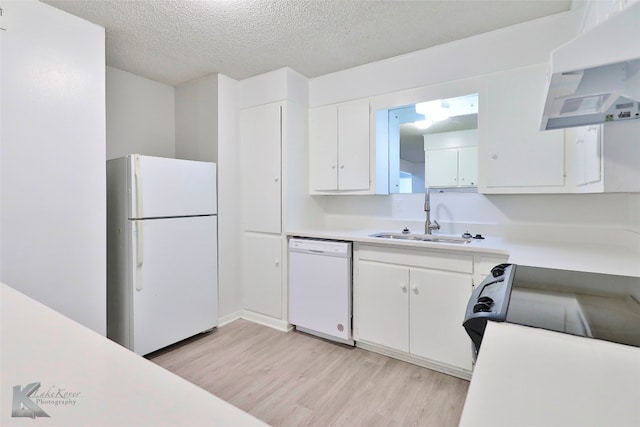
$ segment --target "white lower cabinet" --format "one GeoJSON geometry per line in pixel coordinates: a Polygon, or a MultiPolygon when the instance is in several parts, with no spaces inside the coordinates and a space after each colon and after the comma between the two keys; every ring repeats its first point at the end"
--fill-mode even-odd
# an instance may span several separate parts
{"type": "Polygon", "coordinates": [[[245,233],[243,240],[243,258],[248,261],[243,271],[244,277],[243,307],[247,310],[281,320],[283,316],[282,309],[282,236],[253,233],[245,233]]]}
{"type": "Polygon", "coordinates": [[[357,264],[354,293],[354,318],[357,334],[357,339],[385,345],[387,347],[405,352],[409,352],[409,320],[408,305],[409,269],[402,266],[362,260],[357,264]]]}
{"type": "Polygon", "coordinates": [[[470,339],[462,325],[465,310],[472,291],[472,277],[467,274],[411,268],[409,272],[410,276],[409,321],[409,349],[412,354],[432,360],[468,370],[472,368],[472,356],[470,339]]]}
{"type": "Polygon", "coordinates": [[[460,376],[468,376],[472,367],[471,342],[462,325],[465,309],[473,287],[473,256],[469,254],[440,253],[435,251],[409,250],[362,245],[357,245],[354,257],[354,336],[359,345],[365,347],[374,346],[383,353],[398,352],[390,355],[413,360],[422,365],[460,376]]]}

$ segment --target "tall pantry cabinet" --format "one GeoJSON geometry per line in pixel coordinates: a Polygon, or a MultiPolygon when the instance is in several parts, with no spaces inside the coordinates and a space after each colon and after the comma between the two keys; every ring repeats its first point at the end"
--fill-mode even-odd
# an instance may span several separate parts
{"type": "Polygon", "coordinates": [[[245,310],[278,319],[283,319],[282,306],[282,257],[282,175],[281,171],[282,141],[282,118],[286,111],[286,103],[278,102],[244,109],[240,114],[241,141],[242,195],[243,251],[243,300],[245,310]]]}
{"type": "Polygon", "coordinates": [[[307,118],[307,108],[299,102],[288,99],[291,95],[290,81],[296,78],[288,68],[257,77],[254,82],[244,83],[241,105],[250,105],[240,109],[240,154],[242,217],[242,273],[243,317],[283,330],[287,330],[287,242],[285,233],[287,225],[294,226],[304,217],[313,217],[315,213],[308,192],[305,173],[308,155],[306,150],[307,118]],[[278,93],[273,93],[273,86],[284,89],[278,93]]]}

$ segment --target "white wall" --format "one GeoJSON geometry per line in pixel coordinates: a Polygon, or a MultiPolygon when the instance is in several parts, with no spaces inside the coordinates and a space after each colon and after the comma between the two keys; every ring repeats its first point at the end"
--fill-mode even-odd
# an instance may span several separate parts
{"type": "Polygon", "coordinates": [[[218,75],[214,74],[179,85],[176,89],[175,125],[176,157],[183,159],[217,162],[218,111],[218,75]]]}
{"type": "MultiPolygon", "coordinates": [[[[617,193],[601,194],[577,194],[485,195],[474,193],[439,193],[431,192],[431,216],[443,223],[477,224],[480,228],[484,225],[527,226],[531,225],[590,228],[618,228],[640,232],[640,215],[637,209],[640,203],[640,194],[617,193]]],[[[391,196],[350,196],[327,198],[327,214],[335,220],[340,216],[339,220],[347,222],[360,221],[362,217],[368,217],[368,225],[387,220],[423,222],[425,217],[423,209],[424,194],[398,194],[391,196]]],[[[332,222],[332,226],[341,226],[336,222],[332,222]]]]}
{"type": "Polygon", "coordinates": [[[577,35],[582,18],[580,13],[568,12],[547,17],[419,51],[310,79],[309,88],[309,103],[310,107],[363,98],[461,79],[548,61],[551,50],[577,35]]]}
{"type": "Polygon", "coordinates": [[[615,15],[626,8],[639,1],[640,0],[589,0],[584,8],[584,16],[582,26],[582,31],[587,31],[597,24],[602,22],[615,15]]]}
{"type": "Polygon", "coordinates": [[[234,318],[242,308],[241,280],[241,195],[239,190],[240,176],[240,152],[238,122],[239,118],[238,113],[239,86],[238,82],[223,75],[218,75],[218,186],[218,196],[219,216],[218,220],[219,296],[219,314],[221,323],[234,318]]]}
{"type": "MultiPolygon", "coordinates": [[[[4,137],[2,121],[3,113],[2,104],[3,106],[2,93],[2,79],[3,71],[2,73],[3,56],[5,56],[1,54],[3,47],[3,36],[5,31],[0,30],[0,282],[2,277],[2,239],[2,199],[3,201],[2,192],[3,185],[2,178],[2,164],[1,149],[2,141],[4,137]]],[[[3,21],[0,16],[0,27],[3,28],[3,21]]]]}
{"type": "Polygon", "coordinates": [[[175,91],[173,87],[111,67],[107,67],[106,72],[107,95],[106,99],[107,113],[107,159],[117,158],[132,153],[171,158],[175,157],[175,91]]]}
{"type": "Polygon", "coordinates": [[[425,186],[425,163],[414,163],[400,158],[400,171],[404,171],[412,174],[412,185],[411,192],[424,192],[425,186]]]}
{"type": "Polygon", "coordinates": [[[103,335],[106,331],[106,277],[105,68],[105,29],[37,1],[3,2],[3,27],[1,57],[2,68],[0,169],[2,270],[1,280],[5,283],[103,335]]]}
{"type": "Polygon", "coordinates": [[[309,100],[308,79],[291,68],[283,68],[245,79],[240,82],[239,105],[241,109],[282,100],[288,100],[302,106],[308,107],[309,100]]]}
{"type": "Polygon", "coordinates": [[[240,213],[242,208],[239,188],[240,176],[240,162],[238,118],[239,83],[223,75],[214,74],[179,85],[176,89],[176,157],[195,160],[216,162],[218,166],[218,260],[219,282],[219,316],[221,324],[237,318],[242,308],[241,297],[241,234],[240,213]]]}

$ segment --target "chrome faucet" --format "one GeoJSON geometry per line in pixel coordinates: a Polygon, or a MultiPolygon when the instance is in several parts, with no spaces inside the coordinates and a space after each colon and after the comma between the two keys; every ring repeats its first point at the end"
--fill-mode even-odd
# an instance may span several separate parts
{"type": "Polygon", "coordinates": [[[425,187],[425,195],[424,210],[426,215],[425,224],[425,234],[432,234],[432,230],[439,230],[441,225],[435,220],[431,221],[430,214],[430,192],[429,187],[425,187]]]}

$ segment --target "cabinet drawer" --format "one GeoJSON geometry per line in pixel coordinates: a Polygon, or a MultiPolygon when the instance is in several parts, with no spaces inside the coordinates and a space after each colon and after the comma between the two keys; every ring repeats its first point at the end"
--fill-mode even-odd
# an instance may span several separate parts
{"type": "Polygon", "coordinates": [[[402,249],[380,246],[360,245],[356,245],[356,256],[358,259],[397,264],[433,269],[459,272],[472,274],[473,270],[473,259],[472,255],[468,255],[449,252],[441,252],[420,250],[402,249]]]}

